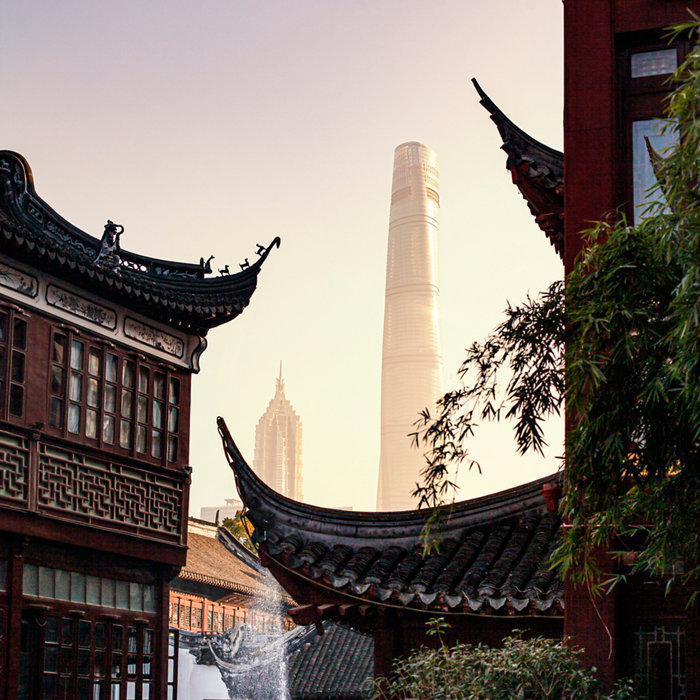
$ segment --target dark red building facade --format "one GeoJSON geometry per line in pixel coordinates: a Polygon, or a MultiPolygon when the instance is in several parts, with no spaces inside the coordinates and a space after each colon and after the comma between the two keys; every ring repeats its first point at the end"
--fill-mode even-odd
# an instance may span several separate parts
{"type": "Polygon", "coordinates": [[[167,673],[170,653],[168,625],[169,583],[185,562],[187,537],[190,386],[210,328],[235,318],[247,305],[256,286],[258,271],[271,248],[260,248],[260,259],[237,274],[212,277],[207,263],[189,264],[143,257],[120,248],[122,227],[108,222],[101,240],[79,231],[37,196],[29,164],[17,153],[0,150],[0,699],[102,698],[174,698],[176,679],[167,673]]]}
{"type": "MultiPolygon", "coordinates": [[[[644,137],[648,136],[656,149],[670,144],[657,135],[658,119],[664,115],[664,97],[669,93],[668,77],[691,48],[683,38],[669,45],[665,27],[691,19],[687,9],[699,10],[697,3],[675,0],[567,0],[564,4],[565,93],[564,108],[564,194],[565,268],[569,273],[582,246],[580,232],[608,213],[620,208],[632,222],[639,219],[643,210],[646,188],[654,182],[644,137]]],[[[585,649],[584,662],[595,666],[606,686],[619,676],[633,676],[644,698],[700,698],[700,617],[697,605],[686,609],[689,591],[676,590],[667,596],[661,582],[634,577],[603,598],[592,600],[585,590],[567,584],[564,633],[585,649]]],[[[606,567],[616,567],[619,563],[602,561],[606,567]]]]}

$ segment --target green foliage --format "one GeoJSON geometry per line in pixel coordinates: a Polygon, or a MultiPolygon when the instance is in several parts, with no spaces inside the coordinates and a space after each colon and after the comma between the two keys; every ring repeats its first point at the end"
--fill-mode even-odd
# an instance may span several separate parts
{"type": "MultiPolygon", "coordinates": [[[[588,246],[567,281],[567,349],[566,354],[567,410],[574,420],[567,441],[564,512],[572,526],[557,556],[562,567],[588,575],[596,571],[590,556],[595,546],[619,546],[637,551],[634,569],[663,575],[670,584],[683,570],[685,578],[697,577],[700,558],[700,429],[700,192],[700,49],[696,46],[674,77],[679,84],[669,100],[667,129],[679,132],[680,144],[666,153],[658,173],[660,194],[665,196],[666,205],[658,204],[640,224],[632,228],[622,217],[598,224],[588,235],[588,246]]],[[[689,31],[697,38],[700,25],[696,21],[676,30],[689,31]]]]}
{"type": "MultiPolygon", "coordinates": [[[[425,408],[416,424],[417,430],[412,435],[414,443],[427,446],[427,465],[422,473],[424,480],[412,493],[419,498],[419,507],[434,507],[444,502],[447,492],[457,487],[449,479],[449,467],[461,464],[469,457],[466,441],[480,421],[513,420],[518,450],[523,453],[532,448],[541,454],[546,445],[541,426],[548,416],[559,414],[564,395],[563,348],[565,322],[563,282],[557,281],[535,300],[528,297],[524,304],[514,307],[509,304],[505,312],[506,318],[483,343],[473,343],[467,350],[467,356],[459,370],[462,386],[440,398],[434,417],[425,408]],[[511,371],[502,396],[499,385],[499,372],[505,367],[511,371]]],[[[480,468],[476,460],[469,460],[469,468],[480,468]]]]}
{"type": "Polygon", "coordinates": [[[250,537],[253,531],[252,525],[248,520],[244,518],[242,511],[237,511],[234,518],[225,518],[221,524],[225,528],[229,530],[240,543],[252,552],[256,552],[256,548],[251,541],[250,537]]]}
{"type": "MultiPolygon", "coordinates": [[[[669,585],[680,576],[689,581],[700,573],[700,355],[700,49],[696,45],[673,77],[675,88],[669,99],[667,129],[678,132],[679,141],[656,166],[658,202],[649,208],[641,224],[632,227],[620,213],[613,213],[586,234],[587,244],[564,287],[556,283],[538,298],[506,311],[506,319],[483,344],[473,344],[460,371],[463,387],[443,397],[435,417],[423,412],[414,440],[427,447],[424,483],[416,489],[422,505],[432,507],[444,503],[452,484],[448,477],[448,467],[469,457],[465,443],[479,420],[514,419],[518,449],[542,452],[541,420],[560,410],[565,395],[569,429],[566,453],[564,514],[569,525],[555,559],[562,570],[587,579],[595,590],[601,580],[592,555],[598,548],[626,552],[625,561],[635,571],[663,577],[669,585]],[[497,373],[505,366],[512,370],[502,403],[497,402],[497,373]]],[[[698,42],[700,19],[695,19],[673,30],[698,42]]],[[[439,509],[428,519],[425,533],[439,532],[439,509]]],[[[623,576],[608,580],[611,586],[623,576]]]]}
{"type": "Polygon", "coordinates": [[[422,648],[406,658],[395,662],[392,680],[380,679],[375,682],[372,700],[409,700],[453,700],[457,698],[480,700],[502,700],[506,698],[535,700],[621,700],[634,697],[630,683],[623,680],[611,694],[603,694],[598,683],[591,674],[580,667],[577,657],[579,653],[564,646],[562,642],[541,638],[525,640],[518,636],[505,638],[502,648],[458,644],[452,648],[443,646],[435,650],[422,648]]]}

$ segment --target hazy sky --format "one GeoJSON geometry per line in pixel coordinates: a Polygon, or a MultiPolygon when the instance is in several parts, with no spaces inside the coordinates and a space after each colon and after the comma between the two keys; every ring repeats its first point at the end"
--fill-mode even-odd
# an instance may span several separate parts
{"type": "MultiPolygon", "coordinates": [[[[0,82],[3,96],[1,147],[22,152],[32,167],[38,194],[73,224],[99,237],[107,217],[125,226],[122,246],[146,255],[191,261],[214,254],[213,266],[234,268],[278,234],[283,242],[265,264],[249,308],[237,320],[210,333],[201,373],[194,378],[191,455],[193,470],[191,513],[236,494],[221,448],[214,419],[223,414],[241,449],[252,463],[255,425],[274,392],[280,359],[283,363],[286,393],[303,421],[304,499],[319,505],[374,508],[379,454],[379,407],[384,281],[393,149],[403,141],[418,140],[437,150],[441,163],[440,289],[445,388],[453,386],[465,345],[484,336],[499,320],[507,299],[516,303],[563,274],[561,265],[507,174],[498,134],[468,80],[473,76],[518,125],[553,147],[562,148],[562,4],[560,0],[512,0],[490,3],[462,0],[123,0],[119,2],[23,0],[0,8],[0,82]]],[[[526,481],[554,470],[561,443],[561,425],[555,425],[549,460],[517,458],[508,428],[486,429],[473,447],[486,473],[465,478],[461,496],[467,498],[526,481]]]]}

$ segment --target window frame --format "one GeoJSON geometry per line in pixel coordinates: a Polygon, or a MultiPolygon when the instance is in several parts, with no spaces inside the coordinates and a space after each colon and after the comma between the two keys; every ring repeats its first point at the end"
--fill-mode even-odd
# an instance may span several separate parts
{"type": "Polygon", "coordinates": [[[180,466],[183,452],[182,395],[185,377],[172,366],[147,357],[142,354],[88,334],[66,324],[50,324],[46,400],[47,430],[52,434],[100,449],[167,467],[180,466]],[[82,363],[74,362],[74,350],[80,345],[82,349],[82,363]],[[87,417],[94,413],[96,430],[89,432],[87,417]],[[63,381],[60,385],[53,378],[63,372],[63,381]],[[157,391],[157,378],[161,381],[163,393],[157,391]],[[97,358],[97,366],[91,363],[91,358],[97,358]],[[148,382],[143,390],[142,377],[148,382]],[[131,431],[125,439],[125,430],[131,431]]]}
{"type": "Polygon", "coordinates": [[[690,49],[689,42],[681,37],[671,44],[658,33],[644,32],[620,37],[616,53],[617,59],[618,102],[617,106],[618,118],[620,127],[618,131],[618,150],[621,156],[618,160],[618,173],[617,180],[620,189],[618,201],[624,202],[623,208],[630,222],[635,222],[634,187],[634,160],[633,127],[635,122],[654,119],[663,119],[665,111],[665,99],[674,88],[669,84],[670,73],[632,78],[631,73],[632,56],[641,53],[672,49],[676,49],[676,63],[680,65],[690,49]]]}
{"type": "Polygon", "coordinates": [[[15,305],[1,303],[0,308],[0,419],[18,423],[25,423],[27,410],[27,369],[30,364],[29,359],[29,349],[30,315],[15,305]],[[12,401],[13,389],[21,393],[19,413],[12,411],[12,401]],[[15,358],[21,358],[22,379],[15,378],[15,358]],[[17,346],[17,324],[21,324],[23,328],[23,344],[17,346]]]}

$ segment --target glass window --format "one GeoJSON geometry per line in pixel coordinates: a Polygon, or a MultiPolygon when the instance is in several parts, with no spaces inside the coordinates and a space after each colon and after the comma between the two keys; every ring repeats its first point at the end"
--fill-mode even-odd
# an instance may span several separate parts
{"type": "Polygon", "coordinates": [[[660,50],[639,52],[631,55],[630,62],[631,78],[636,78],[670,74],[677,68],[677,50],[674,48],[660,50]]]}
{"type": "MultiPolygon", "coordinates": [[[[53,332],[51,362],[49,370],[49,423],[51,427],[102,442],[105,447],[111,446],[161,461],[177,462],[180,444],[179,439],[181,380],[167,373],[148,366],[142,358],[125,357],[119,353],[106,351],[95,341],[75,337],[72,331],[67,332],[57,330],[53,332]]],[[[18,357],[12,364],[14,378],[24,378],[24,357],[18,357]]],[[[17,394],[14,404],[21,405],[24,396],[17,394]]],[[[8,336],[5,324],[2,337],[8,336]]]]}
{"type": "Polygon", "coordinates": [[[651,202],[656,201],[664,202],[663,192],[656,190],[650,193],[650,189],[657,183],[647,145],[647,138],[652,148],[663,157],[665,149],[677,143],[677,133],[670,131],[662,133],[662,128],[665,123],[663,119],[646,119],[634,121],[632,125],[633,165],[633,187],[634,223],[637,224],[643,217],[651,202]]]}

